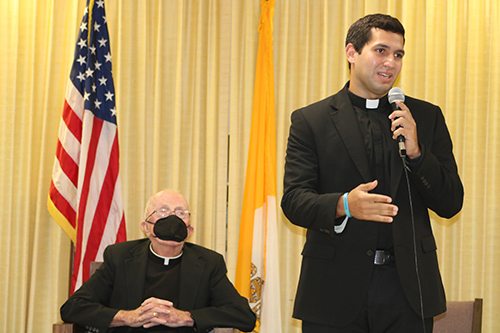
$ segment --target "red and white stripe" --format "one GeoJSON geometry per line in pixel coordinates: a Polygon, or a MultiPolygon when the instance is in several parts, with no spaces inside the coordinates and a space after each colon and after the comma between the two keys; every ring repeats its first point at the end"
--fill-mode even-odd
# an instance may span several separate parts
{"type": "Polygon", "coordinates": [[[64,110],[59,132],[59,137],[49,196],[49,210],[56,220],[76,243],[71,292],[77,289],[89,276],[90,261],[102,261],[102,255],[105,248],[110,244],[126,240],[125,222],[123,210],[122,191],[119,170],[119,154],[117,126],[94,116],[92,112],[83,110],[83,97],[69,80],[64,110]]]}

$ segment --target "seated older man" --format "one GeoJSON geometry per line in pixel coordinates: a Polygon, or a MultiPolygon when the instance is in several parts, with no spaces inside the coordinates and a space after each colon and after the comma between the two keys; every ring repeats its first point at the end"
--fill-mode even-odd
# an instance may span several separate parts
{"type": "Polygon", "coordinates": [[[190,215],[188,203],[182,195],[170,190],[164,190],[151,197],[145,211],[145,220],[141,222],[141,227],[148,238],[124,242],[112,245],[105,250],[103,264],[89,280],[69,298],[61,308],[61,316],[64,321],[71,322],[87,327],[88,331],[103,332],[176,332],[180,333],[195,332],[206,332],[215,327],[233,327],[245,332],[253,330],[256,318],[246,299],[240,295],[226,276],[227,269],[222,255],[203,247],[184,241],[192,234],[194,229],[190,222],[190,215]]]}

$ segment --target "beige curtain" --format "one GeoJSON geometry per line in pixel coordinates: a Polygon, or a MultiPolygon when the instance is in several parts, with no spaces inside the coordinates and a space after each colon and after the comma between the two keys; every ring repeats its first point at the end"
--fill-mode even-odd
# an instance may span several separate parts
{"type": "MultiPolygon", "coordinates": [[[[219,0],[106,0],[117,102],[123,190],[129,240],[143,237],[139,227],[144,205],[150,195],[164,188],[178,189],[190,200],[195,227],[191,240],[225,254],[230,278],[234,277],[250,125],[260,9],[259,1],[219,0]]],[[[466,192],[464,210],[452,220],[433,217],[443,278],[449,300],[467,300],[476,297],[484,297],[483,332],[500,332],[500,266],[496,257],[500,255],[500,229],[497,224],[500,179],[495,167],[500,161],[500,77],[499,44],[493,39],[500,34],[500,3],[496,0],[361,1],[357,0],[277,0],[274,21],[278,178],[278,193],[282,192],[283,165],[290,114],[293,110],[335,93],[349,78],[343,48],[346,30],[357,18],[371,12],[385,12],[400,18],[407,31],[403,70],[397,84],[409,95],[438,104],[443,108],[455,147],[455,153],[466,192]]],[[[65,89],[85,1],[47,0],[0,0],[0,40],[3,47],[0,59],[0,224],[0,332],[49,332],[68,293],[71,248],[69,239],[49,216],[46,204],[65,89]]],[[[300,332],[300,322],[290,318],[300,265],[304,231],[290,224],[280,212],[279,220],[282,321],[285,332],[300,332]]]]}

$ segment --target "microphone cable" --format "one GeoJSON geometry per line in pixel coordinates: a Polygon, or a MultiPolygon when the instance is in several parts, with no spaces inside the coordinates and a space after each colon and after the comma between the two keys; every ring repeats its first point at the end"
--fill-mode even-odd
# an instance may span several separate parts
{"type": "Polygon", "coordinates": [[[419,292],[420,308],[421,313],[420,314],[422,322],[423,333],[426,333],[425,320],[424,313],[423,296],[421,282],[419,273],[418,262],[417,248],[416,235],[415,223],[413,207],[410,184],[408,173],[409,168],[406,163],[406,154],[401,154],[402,161],[407,185],[409,201],[411,220],[413,243],[415,269],[418,287],[419,292]]]}

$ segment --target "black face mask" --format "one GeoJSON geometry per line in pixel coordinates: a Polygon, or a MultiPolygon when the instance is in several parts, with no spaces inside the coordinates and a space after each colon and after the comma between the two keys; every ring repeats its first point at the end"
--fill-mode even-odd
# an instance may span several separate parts
{"type": "Polygon", "coordinates": [[[154,226],[153,231],[157,238],[164,240],[170,241],[181,242],[186,239],[188,234],[186,225],[183,220],[175,215],[170,215],[168,216],[157,220],[154,226]]]}

